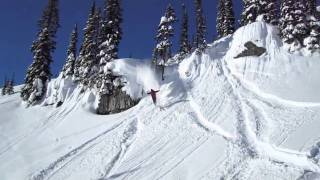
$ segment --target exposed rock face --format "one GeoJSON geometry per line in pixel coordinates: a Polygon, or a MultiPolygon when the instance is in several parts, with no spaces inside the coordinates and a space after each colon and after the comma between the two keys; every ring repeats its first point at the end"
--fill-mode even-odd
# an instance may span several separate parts
{"type": "Polygon", "coordinates": [[[138,104],[139,100],[133,100],[131,97],[121,90],[121,88],[116,88],[112,94],[110,95],[106,94],[101,96],[100,104],[97,110],[97,114],[103,115],[114,114],[122,112],[131,108],[137,104],[138,104]]]}
{"type": "Polygon", "coordinates": [[[252,56],[258,56],[258,57],[265,53],[266,51],[266,49],[262,47],[258,47],[257,45],[250,41],[246,42],[244,46],[248,49],[245,50],[235,57],[235,59],[238,58],[252,56]]]}

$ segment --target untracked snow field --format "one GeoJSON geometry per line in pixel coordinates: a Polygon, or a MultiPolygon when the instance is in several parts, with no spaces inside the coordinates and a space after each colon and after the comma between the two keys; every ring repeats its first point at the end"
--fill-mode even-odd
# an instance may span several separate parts
{"type": "Polygon", "coordinates": [[[47,98],[42,104],[27,108],[19,97],[19,93],[9,96],[0,96],[0,180],[7,180],[68,180],[96,179],[103,180],[212,180],[217,179],[264,180],[309,180],[320,179],[320,64],[319,57],[300,54],[289,54],[283,49],[275,28],[264,23],[258,22],[241,28],[232,36],[221,39],[211,44],[204,55],[193,54],[178,65],[168,68],[165,82],[159,81],[150,69],[149,61],[126,59],[118,60],[111,65],[113,71],[126,78],[127,86],[123,89],[132,96],[142,98],[138,105],[120,114],[105,116],[95,115],[96,97],[94,90],[80,93],[80,89],[67,80],[56,79],[50,82],[47,98]],[[244,48],[244,43],[251,41],[259,46],[266,48],[267,52],[260,57],[249,57],[234,59],[244,48]],[[157,106],[153,104],[151,98],[146,94],[151,88],[160,89],[157,106]],[[63,106],[55,107],[56,100],[64,100],[63,106]]]}

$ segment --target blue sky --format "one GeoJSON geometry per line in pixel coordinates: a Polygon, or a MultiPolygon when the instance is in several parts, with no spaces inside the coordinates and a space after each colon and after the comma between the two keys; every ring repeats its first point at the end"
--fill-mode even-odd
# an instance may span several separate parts
{"type": "MultiPolygon", "coordinates": [[[[5,76],[11,77],[14,72],[15,74],[17,83],[23,83],[27,67],[32,63],[32,55],[29,49],[32,42],[36,37],[37,31],[37,22],[41,15],[43,8],[47,5],[47,0],[1,0],[0,13],[0,20],[1,24],[0,33],[0,83],[5,76]]],[[[159,21],[168,3],[172,3],[179,18],[181,15],[181,2],[184,2],[187,6],[190,18],[190,34],[194,34],[194,9],[193,0],[122,0],[124,18],[123,29],[124,33],[120,48],[120,57],[129,57],[130,55],[135,58],[150,58],[155,44],[154,38],[159,21]]],[[[69,35],[75,23],[78,23],[79,27],[83,28],[87,19],[89,9],[92,3],[92,0],[60,0],[60,21],[61,27],[58,32],[57,37],[57,49],[53,55],[54,61],[51,67],[53,75],[58,74],[65,61],[66,51],[69,41],[69,35]]],[[[210,43],[216,34],[215,25],[217,0],[203,0],[208,29],[207,39],[210,43]]],[[[239,0],[234,2],[236,16],[239,17],[242,8],[239,0]]],[[[173,41],[177,42],[179,35],[179,29],[180,25],[178,21],[176,25],[176,36],[173,41]]],[[[97,4],[101,6],[105,0],[96,0],[97,4]]],[[[178,43],[174,43],[174,50],[178,49],[178,43]]],[[[82,35],[78,41],[82,42],[82,35]]]]}

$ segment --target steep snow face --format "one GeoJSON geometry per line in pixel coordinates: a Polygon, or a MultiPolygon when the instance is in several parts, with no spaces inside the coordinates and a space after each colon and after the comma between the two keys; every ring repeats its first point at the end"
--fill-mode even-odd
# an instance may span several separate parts
{"type": "Polygon", "coordinates": [[[282,47],[278,35],[278,31],[273,27],[262,22],[258,22],[241,28],[234,34],[230,49],[226,55],[229,67],[232,69],[233,73],[237,74],[245,84],[257,87],[265,92],[284,99],[303,102],[320,102],[320,98],[319,94],[320,90],[320,82],[318,77],[320,77],[320,72],[318,69],[320,66],[319,56],[315,55],[310,57],[303,56],[304,52],[293,54],[289,54],[286,49],[282,47]],[[248,57],[235,60],[233,58],[241,52],[244,48],[243,46],[247,41],[251,41],[259,46],[267,49],[267,52],[261,58],[248,57]]]}
{"type": "Polygon", "coordinates": [[[74,84],[71,77],[62,78],[62,74],[60,74],[58,78],[51,81],[48,85],[45,101],[42,103],[45,105],[57,105],[66,101],[73,95],[74,91],[77,87],[75,83],[74,84]]]}
{"type": "Polygon", "coordinates": [[[25,108],[17,95],[0,97],[0,161],[6,163],[0,163],[0,179],[109,179],[147,180],[154,179],[190,180],[199,179],[211,180],[216,179],[317,179],[320,175],[319,159],[320,125],[320,98],[310,86],[316,87],[315,83],[318,78],[315,70],[320,68],[315,57],[305,57],[289,54],[283,51],[275,29],[259,21],[239,29],[234,36],[226,37],[212,44],[204,54],[200,56],[193,54],[179,65],[168,68],[165,74],[166,80],[162,83],[153,72],[148,62],[126,59],[118,60],[108,66],[127,81],[124,90],[133,97],[143,97],[136,107],[119,114],[108,116],[99,116],[92,113],[96,99],[94,90],[80,93],[80,89],[67,82],[57,83],[59,78],[51,82],[45,106],[25,108]],[[243,50],[243,44],[249,40],[267,49],[267,53],[259,57],[233,58],[243,50]],[[155,106],[147,93],[150,89],[159,90],[157,103],[155,106]],[[51,105],[56,103],[57,99],[64,100],[63,104],[57,108],[51,105]]]}

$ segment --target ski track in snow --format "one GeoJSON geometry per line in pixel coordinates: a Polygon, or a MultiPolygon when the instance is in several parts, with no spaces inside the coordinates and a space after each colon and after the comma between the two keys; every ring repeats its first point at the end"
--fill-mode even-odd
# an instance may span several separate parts
{"type": "Polygon", "coordinates": [[[243,88],[248,94],[249,95],[256,98],[265,103],[269,105],[282,105],[292,107],[299,107],[303,108],[308,107],[320,107],[320,103],[310,102],[302,102],[287,100],[272,94],[267,93],[260,90],[256,86],[249,82],[244,79],[241,79],[237,77],[242,75],[238,73],[232,73],[232,76],[241,84],[241,88],[243,88]]]}
{"type": "MultiPolygon", "coordinates": [[[[61,107],[53,110],[48,117],[43,118],[37,122],[40,122],[27,128],[30,130],[26,133],[21,135],[15,138],[11,144],[7,146],[3,149],[1,150],[0,148],[0,157],[10,150],[12,147],[17,145],[27,139],[33,135],[38,135],[42,133],[51,126],[49,125],[59,122],[63,121],[67,116],[69,114],[79,105],[75,103],[76,104],[72,104],[69,108],[68,106],[64,108],[61,107]]],[[[79,96],[78,99],[81,99],[82,97],[83,96],[79,96]]]]}
{"type": "MultiPolygon", "coordinates": [[[[108,124],[108,129],[103,129],[75,146],[76,148],[60,152],[62,148],[58,151],[57,158],[45,163],[46,165],[28,177],[33,180],[78,178],[83,174],[99,180],[128,179],[170,179],[171,175],[177,172],[177,179],[181,176],[188,178],[188,171],[198,171],[202,174],[193,174],[189,177],[197,176],[201,179],[240,179],[250,179],[258,163],[264,164],[255,172],[263,171],[262,167],[266,167],[271,164],[280,169],[280,173],[288,167],[294,169],[299,173],[304,171],[303,177],[310,173],[320,173],[319,161],[319,150],[315,150],[318,154],[314,154],[280,147],[291,135],[308,120],[295,121],[291,124],[286,122],[293,116],[287,115],[295,110],[312,112],[314,108],[320,107],[320,103],[290,101],[263,91],[253,84],[241,78],[245,75],[246,69],[251,69],[249,73],[255,74],[266,68],[265,63],[261,60],[253,71],[251,61],[244,64],[243,74],[239,74],[228,65],[227,53],[231,46],[231,37],[225,39],[223,43],[216,43],[202,56],[195,56],[189,68],[185,73],[189,73],[190,77],[185,80],[181,77],[176,78],[174,73],[165,88],[163,97],[159,98],[161,106],[160,110],[152,105],[151,100],[142,99],[133,111],[118,117],[119,121],[108,124]],[[194,169],[188,169],[195,166],[187,163],[198,159],[208,161],[201,153],[206,149],[215,148],[217,144],[212,144],[220,141],[226,144],[218,144],[222,149],[218,158],[210,158],[210,167],[202,167],[194,169]],[[279,120],[285,122],[279,123],[276,115],[283,112],[286,116],[279,120]],[[208,95],[211,99],[207,100],[201,93],[206,93],[215,92],[208,95]],[[199,81],[199,89],[192,87],[195,81],[199,81]],[[216,81],[221,86],[219,90],[213,86],[216,81]],[[274,142],[274,133],[281,133],[275,140],[281,142],[274,142]],[[277,132],[277,125],[280,125],[283,132],[277,132]],[[218,80],[211,83],[207,80],[218,80]],[[272,111],[278,108],[282,111],[272,111]],[[274,117],[269,113],[275,112],[274,117]]],[[[0,158],[15,146],[29,138],[47,133],[50,128],[63,124],[70,114],[77,110],[83,96],[71,96],[72,101],[67,101],[60,107],[49,111],[48,116],[28,125],[29,129],[15,137],[0,149],[0,158]]],[[[88,131],[88,128],[65,136],[60,139],[70,138],[88,131]]],[[[7,99],[0,104],[11,103],[15,100],[7,99]]],[[[317,114],[311,114],[313,119],[317,118],[317,114]]],[[[208,166],[199,161],[199,166],[208,166]]],[[[273,74],[261,74],[259,75],[269,76],[273,74]]],[[[93,130],[100,125],[89,128],[93,130]]]]}
{"type": "Polygon", "coordinates": [[[117,169],[121,163],[122,160],[130,150],[131,145],[132,145],[137,137],[141,127],[140,128],[139,121],[136,119],[130,123],[128,128],[125,131],[123,135],[123,138],[120,143],[121,143],[120,146],[121,147],[118,153],[114,157],[111,161],[106,168],[106,171],[105,176],[100,180],[105,179],[110,179],[114,174],[114,173],[117,169]]]}
{"type": "Polygon", "coordinates": [[[196,152],[202,145],[208,141],[208,138],[207,138],[201,142],[200,145],[197,146],[191,149],[191,151],[186,154],[182,159],[181,157],[181,160],[177,162],[174,166],[161,175],[160,177],[156,178],[156,180],[159,180],[163,178],[168,174],[171,172],[183,162],[187,158],[192,154],[196,152]]]}
{"type": "Polygon", "coordinates": [[[244,120],[237,119],[239,123],[243,123],[241,126],[240,130],[244,130],[246,131],[239,134],[244,134],[241,141],[246,145],[251,145],[249,146],[242,146],[243,148],[254,147],[249,149],[250,152],[257,155],[260,158],[267,158],[276,162],[280,162],[285,164],[302,168],[306,170],[314,171],[316,172],[320,172],[320,167],[308,159],[306,154],[294,151],[271,146],[271,145],[261,141],[257,137],[253,130],[251,130],[250,123],[248,115],[248,111],[246,111],[245,105],[254,109],[251,110],[255,113],[255,118],[258,122],[258,123],[263,121],[264,119],[258,120],[263,117],[257,108],[254,108],[253,104],[249,104],[243,101],[241,95],[237,92],[237,88],[242,87],[241,81],[234,76],[229,69],[225,60],[222,60],[222,65],[224,74],[227,78],[227,79],[231,86],[236,97],[235,99],[238,101],[240,109],[239,109],[243,114],[244,120]]]}
{"type": "MultiPolygon", "coordinates": [[[[223,68],[223,75],[226,76],[227,81],[230,85],[234,97],[236,101],[234,105],[237,109],[238,117],[238,135],[236,136],[232,135],[219,126],[207,120],[201,112],[199,105],[194,100],[188,91],[188,101],[198,124],[208,131],[218,135],[231,142],[233,148],[240,148],[242,152],[239,159],[227,165],[224,175],[224,179],[237,179],[241,174],[241,170],[246,169],[250,160],[260,158],[276,163],[289,166],[294,166],[313,171],[319,172],[319,167],[308,159],[306,154],[294,151],[274,147],[266,143],[268,141],[268,137],[272,129],[272,125],[262,110],[255,106],[255,104],[249,100],[244,100],[237,89],[241,88],[245,89],[240,81],[233,75],[231,73],[226,64],[222,64],[220,68],[223,68]],[[252,122],[248,119],[253,119],[256,126],[255,130],[252,129],[252,122]],[[254,118],[249,118],[251,114],[254,118]],[[259,139],[263,137],[266,139],[259,139]]],[[[138,130],[138,123],[136,119],[130,124],[128,129],[124,133],[119,152],[114,156],[106,167],[105,174],[102,179],[111,179],[115,177],[120,177],[121,175],[116,173],[117,169],[118,168],[128,152],[137,135],[136,134],[138,130]]],[[[116,128],[116,127],[109,130],[95,138],[87,142],[59,159],[33,178],[35,180],[41,180],[52,176],[57,171],[73,159],[75,155],[83,151],[89,150],[91,145],[90,144],[108,132],[116,128]]],[[[161,179],[173,170],[191,154],[195,152],[202,145],[199,145],[177,163],[169,170],[156,179],[161,179]]],[[[64,116],[64,109],[61,113],[53,115],[54,119],[58,119],[64,116]]],[[[259,97],[259,99],[264,98],[265,103],[269,103],[264,96],[261,97],[256,93],[254,97],[259,97]]],[[[292,105],[296,105],[298,104],[290,103],[292,105]]],[[[278,101],[281,105],[282,101],[278,101]]]]}
{"type": "Polygon", "coordinates": [[[207,130],[212,132],[220,136],[221,136],[227,140],[231,141],[235,139],[235,137],[228,132],[227,132],[222,128],[215,124],[207,120],[201,112],[199,105],[194,101],[191,95],[189,95],[188,97],[190,104],[190,105],[192,108],[196,117],[197,123],[198,124],[207,130]]]}
{"type": "Polygon", "coordinates": [[[95,145],[97,140],[103,138],[103,136],[121,126],[124,122],[125,121],[122,122],[117,124],[95,137],[89,140],[83,144],[76,148],[71,151],[65,155],[61,157],[51,164],[46,168],[42,170],[37,174],[36,175],[32,175],[31,179],[33,180],[37,180],[50,179],[50,177],[54,175],[54,174],[65,166],[70,162],[76,157],[80,154],[90,149],[95,145]]]}

